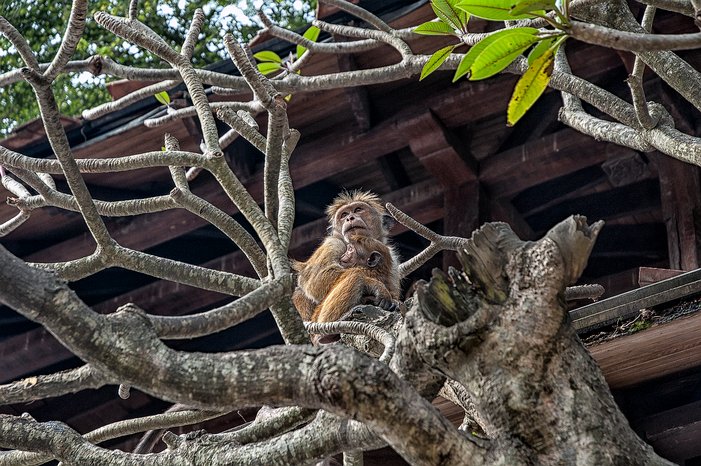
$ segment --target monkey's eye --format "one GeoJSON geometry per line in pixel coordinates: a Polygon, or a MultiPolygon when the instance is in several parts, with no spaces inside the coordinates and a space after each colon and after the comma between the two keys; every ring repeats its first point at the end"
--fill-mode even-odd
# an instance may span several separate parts
{"type": "Polygon", "coordinates": [[[339,217],[339,218],[343,219],[344,218],[348,215],[348,212],[345,212],[345,211],[341,213],[339,217]]]}
{"type": "Polygon", "coordinates": [[[362,207],[357,207],[354,209],[354,213],[359,213],[363,211],[362,207]]]}

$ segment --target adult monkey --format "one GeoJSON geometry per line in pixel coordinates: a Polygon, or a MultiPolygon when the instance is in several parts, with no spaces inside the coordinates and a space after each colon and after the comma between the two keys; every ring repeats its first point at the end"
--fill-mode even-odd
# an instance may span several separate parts
{"type": "Polygon", "coordinates": [[[312,322],[330,322],[339,320],[355,306],[360,303],[369,302],[391,311],[396,311],[399,307],[395,303],[399,301],[400,290],[397,284],[388,281],[392,274],[393,261],[390,248],[381,241],[371,237],[354,234],[347,238],[347,250],[340,259],[340,263],[344,270],[335,280],[329,292],[316,308],[311,318],[312,322]]]}
{"type": "MultiPolygon", "coordinates": [[[[345,269],[340,261],[347,249],[347,239],[351,234],[373,238],[388,246],[391,258],[391,265],[389,269],[389,276],[382,281],[387,284],[387,288],[400,290],[400,282],[397,253],[388,243],[388,233],[394,222],[393,218],[387,213],[378,196],[370,192],[357,191],[343,192],[327,207],[326,212],[329,222],[329,234],[306,262],[297,262],[293,265],[298,272],[298,285],[292,297],[293,301],[304,321],[312,320],[315,309],[332,290],[338,279],[345,269]]],[[[365,296],[365,300],[375,304],[386,304],[378,301],[375,296],[365,296]]],[[[349,308],[362,302],[343,304],[349,308]]]]}

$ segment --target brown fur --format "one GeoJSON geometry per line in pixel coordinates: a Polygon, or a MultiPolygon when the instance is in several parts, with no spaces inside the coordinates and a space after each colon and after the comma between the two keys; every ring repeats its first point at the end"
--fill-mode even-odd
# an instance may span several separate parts
{"type": "MultiPolygon", "coordinates": [[[[326,209],[329,219],[330,233],[306,262],[294,262],[293,266],[298,273],[298,285],[292,297],[293,302],[304,320],[313,320],[317,307],[326,300],[324,316],[339,316],[339,312],[330,312],[331,308],[350,308],[344,303],[335,303],[339,296],[346,296],[348,292],[336,292],[333,299],[326,299],[332,292],[344,270],[340,262],[347,249],[347,237],[360,236],[377,240],[388,252],[385,262],[385,266],[380,268],[387,274],[380,280],[390,292],[390,296],[399,295],[399,284],[398,261],[394,249],[388,245],[388,233],[391,226],[391,221],[378,197],[372,193],[359,191],[341,193],[326,209]]],[[[352,286],[353,290],[357,292],[357,286],[352,286]]],[[[373,297],[377,293],[368,293],[373,297]]],[[[353,280],[360,281],[361,277],[353,280]]],[[[362,289],[367,291],[367,286],[362,289]]],[[[356,298],[355,304],[359,303],[356,298]]]]}
{"type": "Polygon", "coordinates": [[[369,302],[375,304],[382,300],[390,303],[399,299],[399,288],[388,281],[393,263],[390,249],[381,241],[361,235],[355,235],[349,238],[348,249],[354,248],[354,252],[350,253],[346,268],[339,273],[328,294],[316,308],[310,320],[317,322],[330,322],[335,321],[348,312],[353,306],[369,302]],[[378,262],[371,260],[374,253],[380,255],[378,262]]]}

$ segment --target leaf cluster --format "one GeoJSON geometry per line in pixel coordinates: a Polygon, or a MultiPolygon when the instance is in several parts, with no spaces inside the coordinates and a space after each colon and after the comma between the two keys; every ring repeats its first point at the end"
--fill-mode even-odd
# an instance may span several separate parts
{"type": "MultiPolygon", "coordinates": [[[[257,67],[260,72],[265,75],[270,75],[285,69],[291,70],[292,64],[299,60],[307,49],[301,45],[297,45],[296,50],[294,55],[290,54],[286,59],[281,58],[278,54],[272,51],[266,50],[254,54],[254,58],[258,61],[257,67]]],[[[313,42],[317,41],[321,30],[315,26],[311,26],[304,32],[303,37],[313,42]]]]}
{"type": "Polygon", "coordinates": [[[442,48],[433,53],[422,69],[421,80],[441,67],[455,49],[464,45],[462,38],[469,33],[468,24],[471,16],[493,21],[511,21],[538,18],[543,18],[553,27],[553,31],[544,31],[529,27],[515,27],[503,29],[489,35],[472,46],[462,57],[456,69],[453,82],[463,77],[473,80],[486,79],[502,71],[528,50],[528,68],[516,85],[508,106],[507,115],[507,124],[514,125],[537,100],[547,87],[553,68],[555,54],[567,36],[565,31],[568,23],[566,0],[560,9],[556,0],[442,0],[432,0],[431,5],[438,19],[418,25],[413,31],[418,34],[455,36],[460,42],[442,48]],[[554,19],[547,14],[554,12],[554,19]]]}

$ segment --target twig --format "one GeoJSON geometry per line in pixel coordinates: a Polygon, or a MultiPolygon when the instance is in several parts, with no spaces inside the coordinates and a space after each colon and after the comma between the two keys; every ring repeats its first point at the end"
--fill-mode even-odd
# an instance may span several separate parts
{"type": "Polygon", "coordinates": [[[24,38],[15,27],[10,24],[3,16],[0,16],[0,31],[10,42],[17,50],[25,64],[30,68],[35,70],[39,69],[39,64],[31,48],[24,38]]]}
{"type": "Polygon", "coordinates": [[[379,342],[384,346],[384,350],[379,360],[388,364],[394,354],[396,339],[391,333],[377,326],[365,322],[347,321],[331,322],[320,323],[314,322],[305,322],[305,327],[309,333],[325,335],[342,333],[356,335],[363,335],[373,339],[379,342]]]}
{"type": "Polygon", "coordinates": [[[430,245],[411,259],[404,262],[399,266],[399,271],[402,278],[406,276],[417,269],[437,253],[443,250],[450,250],[454,251],[464,247],[468,244],[469,240],[460,237],[439,235],[423,225],[417,222],[390,203],[386,203],[386,207],[390,214],[401,224],[430,241],[430,245]]]}
{"type": "Polygon", "coordinates": [[[84,29],[88,6],[88,0],[73,0],[72,7],[69,19],[69,23],[58,50],[51,63],[43,74],[46,81],[53,81],[58,74],[62,71],[75,51],[75,49],[82,35],[84,29]]]}
{"type": "MultiPolygon", "coordinates": [[[[109,440],[125,436],[156,429],[166,429],[199,423],[222,416],[228,413],[197,410],[183,410],[131,419],[123,420],[106,425],[83,435],[84,439],[91,443],[96,444],[109,440]]],[[[6,464],[39,465],[53,458],[52,456],[39,453],[32,453],[20,451],[11,451],[2,458],[6,464]]]]}
{"type": "Polygon", "coordinates": [[[89,120],[93,120],[125,107],[131,104],[152,96],[161,92],[169,90],[180,82],[179,80],[169,80],[150,85],[139,89],[113,101],[105,103],[91,109],[85,110],[81,114],[84,119],[89,120]]]}
{"type": "MultiPolygon", "coordinates": [[[[649,111],[646,100],[643,85],[643,75],[646,64],[636,55],[632,74],[628,77],[627,82],[631,91],[633,105],[640,125],[645,129],[651,129],[655,127],[659,120],[659,114],[657,119],[653,119],[649,111]]],[[[649,32],[651,29],[656,10],[655,7],[647,6],[640,25],[649,32]]]]}
{"type": "Polygon", "coordinates": [[[294,280],[290,274],[273,280],[264,284],[233,302],[212,310],[188,316],[149,316],[160,338],[169,339],[177,339],[194,338],[212,334],[229,328],[250,319],[287,295],[291,294],[294,287],[294,280]]]}
{"type": "Polygon", "coordinates": [[[284,249],[288,249],[291,239],[294,224],[295,206],[295,194],[289,167],[289,161],[292,154],[298,143],[301,136],[300,132],[294,129],[290,129],[284,143],[284,153],[281,159],[278,187],[278,191],[280,210],[278,221],[278,233],[280,242],[284,249]]]}
{"type": "Polygon", "coordinates": [[[345,0],[320,0],[322,3],[338,7],[338,8],[351,14],[365,21],[379,30],[389,33],[393,31],[393,29],[378,17],[365,9],[355,5],[345,0]]]}
{"type": "Polygon", "coordinates": [[[619,50],[638,52],[684,50],[695,49],[701,47],[701,33],[671,34],[667,35],[629,32],[598,25],[576,21],[572,21],[567,31],[573,38],[589,43],[619,50]]]}
{"type": "Polygon", "coordinates": [[[4,405],[26,403],[44,398],[60,396],[81,391],[87,389],[96,389],[110,383],[114,383],[114,379],[103,374],[90,365],[84,365],[78,368],[52,374],[29,377],[9,384],[0,385],[0,402],[4,405]]]}
{"type": "Polygon", "coordinates": [[[400,38],[390,33],[380,30],[371,30],[349,26],[337,25],[314,19],[313,24],[322,30],[332,34],[336,34],[348,37],[359,38],[370,38],[388,44],[394,48],[404,57],[408,57],[413,55],[413,53],[408,45],[400,38]]]}
{"type": "MultiPolygon", "coordinates": [[[[213,157],[186,151],[173,151],[166,153],[159,151],[153,151],[140,154],[109,158],[94,158],[78,159],[76,162],[81,173],[110,173],[128,171],[136,169],[169,166],[188,166],[192,165],[205,166],[211,161],[213,157]]],[[[42,159],[24,156],[0,145],[0,163],[9,168],[16,168],[39,173],[58,174],[62,173],[60,162],[52,159],[42,159]]]]}
{"type": "Polygon", "coordinates": [[[267,142],[266,138],[257,131],[257,129],[251,126],[240,116],[232,110],[227,108],[218,108],[216,111],[216,115],[219,119],[227,124],[234,130],[243,137],[262,153],[265,153],[267,142]]]}

